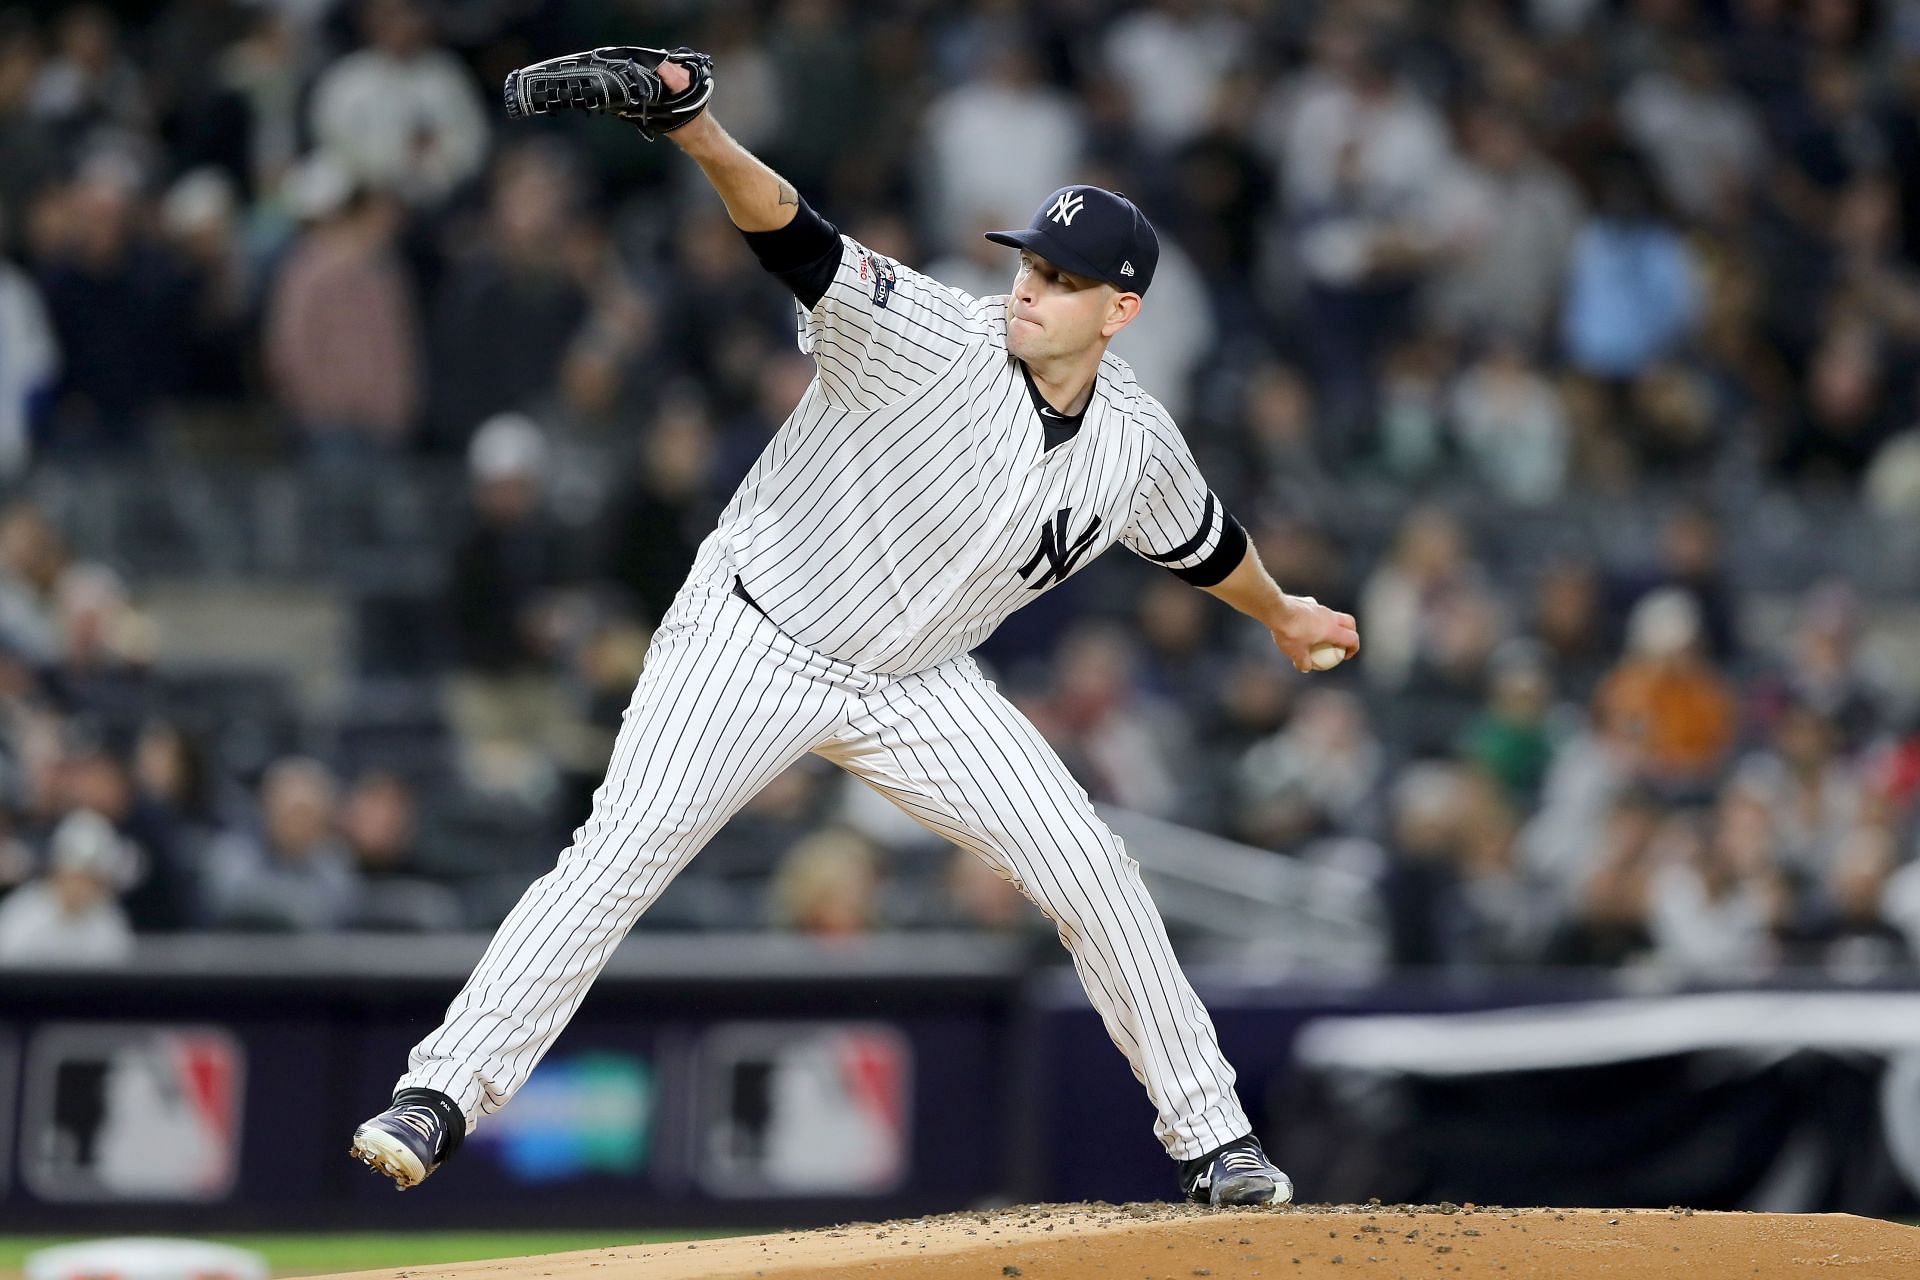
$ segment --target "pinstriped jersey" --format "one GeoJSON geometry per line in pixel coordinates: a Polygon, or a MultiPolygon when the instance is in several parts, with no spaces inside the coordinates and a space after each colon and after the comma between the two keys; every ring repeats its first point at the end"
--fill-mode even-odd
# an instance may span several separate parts
{"type": "Polygon", "coordinates": [[[751,599],[781,630],[810,649],[878,674],[920,671],[971,650],[1013,611],[1070,576],[1117,541],[1142,556],[1208,586],[1238,564],[1245,538],[1204,481],[1179,431],[1159,402],[1138,386],[1127,363],[1107,352],[1077,434],[1048,448],[1021,363],[1007,351],[1006,297],[976,299],[878,255],[844,235],[839,264],[817,304],[799,303],[799,346],[816,360],[816,377],[734,494],[714,535],[751,599]]]}

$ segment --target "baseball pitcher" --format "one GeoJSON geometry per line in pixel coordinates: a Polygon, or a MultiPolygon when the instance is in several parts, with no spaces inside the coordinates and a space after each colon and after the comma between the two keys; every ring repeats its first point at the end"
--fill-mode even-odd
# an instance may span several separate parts
{"type": "Polygon", "coordinates": [[[1355,618],[1277,588],[1237,522],[1208,487],[1173,421],[1107,344],[1139,314],[1158,261],[1157,237],[1145,215],[1120,193],[1074,184],[1045,197],[1029,226],[989,236],[1019,252],[1008,295],[975,300],[842,235],[713,119],[711,59],[695,51],[616,47],[551,60],[514,72],[505,83],[509,116],[576,110],[628,118],[649,140],[664,134],[702,168],[755,257],[797,298],[798,346],[816,360],[817,375],[735,493],[658,628],[588,820],[507,917],[442,1023],[413,1049],[390,1106],[355,1131],[353,1154],[408,1188],[450,1158],[468,1131],[510,1100],[556,1039],[617,944],[671,880],[746,801],[805,752],[830,759],[1008,878],[1055,923],[1090,999],[1157,1110],[1156,1135],[1179,1166],[1182,1194],[1210,1205],[1284,1204],[1293,1188],[1253,1136],[1209,1017],[1182,972],[1136,866],[1040,733],[985,678],[968,653],[1014,610],[1066,579],[1116,542],[1261,621],[1284,657],[1305,673],[1358,652],[1355,618]]]}

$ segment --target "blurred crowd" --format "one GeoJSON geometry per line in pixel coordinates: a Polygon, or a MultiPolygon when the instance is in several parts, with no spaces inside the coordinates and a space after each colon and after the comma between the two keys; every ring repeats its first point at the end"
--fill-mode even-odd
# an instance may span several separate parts
{"type": "MultiPolygon", "coordinates": [[[[1164,255],[1142,318],[1115,346],[1170,409],[1283,586],[1357,612],[1366,650],[1350,669],[1302,680],[1245,621],[1168,576],[1112,555],[1011,620],[981,653],[1098,799],[1372,879],[1396,963],[1628,965],[1715,976],[1806,964],[1871,974],[1920,954],[1920,732],[1907,582],[1856,581],[1821,513],[1898,531],[1920,518],[1920,4],[1909,0],[1152,0],[867,0],[160,0],[0,9],[0,891],[0,957],[114,958],[143,930],[488,928],[583,815],[656,620],[733,485],[809,380],[786,291],[762,273],[690,163],[614,121],[507,122],[491,104],[512,66],[597,43],[689,43],[716,56],[716,115],[845,231],[972,294],[1001,292],[1013,265],[979,231],[1024,223],[1043,194],[1071,179],[1127,190],[1156,220],[1164,255]],[[253,685],[192,683],[164,666],[127,549],[79,545],[43,499],[50,484],[158,467],[269,473],[348,498],[459,478],[459,520],[429,523],[434,582],[367,620],[393,664],[361,671],[354,733],[253,685]],[[1799,521],[1806,581],[1767,593],[1741,534],[1759,509],[1799,521]]],[[[649,927],[789,927],[829,937],[927,925],[1039,931],[1011,888],[827,769],[801,764],[756,799],[666,895],[649,927]]]]}

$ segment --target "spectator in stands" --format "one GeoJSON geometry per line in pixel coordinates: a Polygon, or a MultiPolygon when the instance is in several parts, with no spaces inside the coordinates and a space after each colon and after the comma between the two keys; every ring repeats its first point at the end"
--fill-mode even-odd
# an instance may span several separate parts
{"type": "Polygon", "coordinates": [[[619,724],[644,668],[652,630],[618,608],[582,610],[583,622],[576,630],[578,638],[570,644],[565,679],[569,689],[572,715],[555,752],[554,764],[561,774],[560,814],[570,828],[573,816],[590,812],[592,796],[606,774],[619,724]]]}
{"type": "Polygon", "coordinates": [[[13,721],[22,769],[21,804],[24,819],[34,830],[51,831],[66,814],[82,809],[95,812],[112,823],[134,855],[122,883],[122,907],[139,933],[181,930],[194,922],[195,871],[166,814],[141,791],[117,746],[90,717],[78,716],[68,719],[43,714],[13,721]]]}
{"type": "Polygon", "coordinates": [[[1734,743],[1736,706],[1727,683],[1705,654],[1700,612],[1692,597],[1676,588],[1664,588],[1641,599],[1628,621],[1627,654],[1595,693],[1594,717],[1632,746],[1639,776],[1678,795],[1697,795],[1710,784],[1734,743]]]}
{"type": "Polygon", "coordinates": [[[350,784],[340,808],[339,827],[341,836],[364,874],[372,878],[410,871],[416,852],[417,830],[416,804],[412,788],[400,775],[374,769],[361,775],[350,784]]]}
{"type": "Polygon", "coordinates": [[[789,106],[781,99],[780,67],[767,46],[763,15],[755,9],[719,5],[703,13],[703,29],[695,46],[712,54],[716,64],[729,68],[728,132],[746,148],[759,155],[771,146],[789,106]]]}
{"type": "Polygon", "coordinates": [[[390,772],[371,771],[354,780],[340,805],[339,831],[366,891],[354,923],[361,928],[448,932],[463,927],[463,912],[457,895],[447,886],[423,877],[417,866],[417,812],[414,791],[404,779],[390,772]]]}
{"type": "Polygon", "coordinates": [[[1902,348],[1920,341],[1920,267],[1901,253],[1899,193],[1891,177],[1877,172],[1856,180],[1840,194],[1834,207],[1829,234],[1831,288],[1840,307],[1871,328],[1882,339],[1902,348]]]}
{"type": "Polygon", "coordinates": [[[1840,753],[1836,726],[1812,706],[1792,701],[1781,710],[1772,728],[1770,749],[1754,753],[1739,764],[1733,783],[1762,807],[1774,839],[1774,860],[1802,886],[1818,884],[1828,876],[1862,820],[1865,800],[1856,766],[1840,753]]]}
{"type": "Polygon", "coordinates": [[[1188,250],[1211,295],[1223,332],[1245,335],[1266,326],[1268,301],[1257,274],[1246,269],[1263,258],[1264,219],[1274,200],[1276,179],[1256,142],[1257,114],[1263,81],[1245,66],[1220,80],[1205,128],[1186,142],[1173,157],[1170,183],[1183,197],[1155,208],[1156,224],[1167,228],[1188,250]]]}
{"type": "Polygon", "coordinates": [[[1085,144],[1083,109],[1075,99],[1043,81],[1029,41],[1009,31],[996,38],[977,63],[976,78],[954,84],[928,104],[925,132],[930,242],[938,251],[957,248],[961,233],[987,221],[997,226],[1017,225],[1018,214],[1078,170],[1085,144]],[[1020,147],[1007,148],[1005,138],[1020,137],[1020,147]]]}
{"type": "Polygon", "coordinates": [[[992,215],[977,215],[972,225],[960,228],[946,252],[935,257],[922,269],[930,277],[977,298],[993,296],[1005,292],[1008,287],[1007,259],[1004,247],[986,239],[986,234],[1001,227],[992,215]]]}
{"type": "Polygon", "coordinates": [[[1389,953],[1396,966],[1439,966],[1459,957],[1458,936],[1468,922],[1460,901],[1459,857],[1467,797],[1462,774],[1454,766],[1424,761],[1404,769],[1394,781],[1390,801],[1389,859],[1381,891],[1387,914],[1389,953]]]}
{"type": "Polygon", "coordinates": [[[1459,961],[1473,965],[1530,963],[1538,959],[1555,924],[1551,890],[1530,880],[1522,862],[1520,812],[1496,778],[1469,769],[1463,772],[1456,859],[1463,919],[1457,923],[1459,961]]]}
{"type": "Polygon", "coordinates": [[[847,37],[848,6],[841,0],[794,0],[779,7],[766,29],[765,44],[778,75],[781,130],[768,162],[803,192],[819,190],[840,178],[841,171],[867,168],[872,120],[888,118],[871,89],[886,81],[863,65],[861,46],[847,37]],[[854,92],[856,84],[870,92],[854,92]]]}
{"type": "Polygon", "coordinates": [[[66,966],[110,964],[126,959],[133,950],[134,934],[116,898],[129,873],[129,856],[112,824],[95,812],[79,809],[65,817],[51,835],[46,876],[20,887],[0,900],[0,965],[47,964],[66,966]]]}
{"type": "Polygon", "coordinates": [[[60,642],[54,616],[54,592],[69,559],[62,538],[41,509],[29,502],[18,501],[0,511],[0,643],[32,664],[48,664],[55,660],[60,642]]]}
{"type": "Polygon", "coordinates": [[[1656,864],[1648,883],[1647,925],[1651,943],[1650,962],[1658,967],[1698,976],[1764,973],[1774,967],[1780,953],[1776,931],[1788,918],[1791,900],[1775,868],[1766,860],[1764,843],[1745,832],[1738,805],[1730,812],[1724,807],[1717,823],[1695,810],[1673,813],[1663,822],[1651,853],[1656,864]]]}
{"type": "MultiPolygon", "coordinates": [[[[1708,261],[1701,328],[1692,363],[1709,386],[1718,423],[1712,443],[1724,456],[1715,459],[1687,458],[1688,469],[1696,475],[1726,468],[1730,442],[1739,441],[1739,455],[1758,455],[1776,447],[1785,430],[1785,417],[1790,406],[1792,378],[1777,338],[1765,321],[1766,308],[1773,306],[1774,276],[1763,263],[1755,237],[1737,245],[1722,243],[1708,261]],[[1746,444],[1741,437],[1751,437],[1756,444],[1746,444]]],[[[1738,465],[1751,468],[1750,456],[1739,456],[1738,465]]]]}
{"type": "Polygon", "coordinates": [[[1803,485],[1814,484],[1848,493],[1856,484],[1896,425],[1889,400],[1887,357],[1884,344],[1863,321],[1850,320],[1835,324],[1822,335],[1812,355],[1803,386],[1802,402],[1778,464],[1803,485]]]}
{"type": "Polygon", "coordinates": [[[570,576],[569,551],[564,534],[546,510],[547,447],[539,426],[522,415],[501,415],[486,422],[474,435],[467,455],[475,520],[454,551],[446,601],[454,639],[456,669],[447,686],[448,714],[460,747],[463,773],[470,785],[543,803],[555,782],[552,756],[573,720],[557,678],[561,620],[556,593],[570,576]]]}
{"type": "Polygon", "coordinates": [[[1324,511],[1332,485],[1324,459],[1339,451],[1326,449],[1317,437],[1320,426],[1311,387],[1300,371],[1282,362],[1269,360],[1256,363],[1245,375],[1240,412],[1244,472],[1230,465],[1215,484],[1244,486],[1244,500],[1236,505],[1241,509],[1263,500],[1299,519],[1324,511]]]}
{"type": "Polygon", "coordinates": [[[1752,681],[1754,711],[1764,723],[1773,721],[1788,705],[1799,704],[1812,709],[1834,726],[1841,749],[1849,755],[1861,749],[1879,727],[1884,690],[1899,682],[1880,662],[1862,652],[1863,603],[1858,593],[1842,580],[1830,579],[1809,590],[1802,599],[1799,616],[1781,651],[1774,657],[1773,670],[1757,675],[1752,681]]]}
{"type": "Polygon", "coordinates": [[[418,414],[421,385],[419,341],[412,282],[395,246],[402,213],[392,198],[356,182],[331,159],[316,155],[290,181],[290,199],[309,224],[288,254],[273,285],[266,316],[265,359],[279,402],[306,447],[318,456],[348,463],[403,443],[418,414]]]}
{"type": "Polygon", "coordinates": [[[1441,649],[1449,629],[1447,616],[1473,610],[1475,600],[1486,592],[1484,573],[1471,558],[1461,524],[1444,509],[1429,506],[1411,511],[1401,524],[1391,550],[1368,579],[1362,591],[1358,613],[1368,623],[1367,658],[1361,668],[1371,683],[1389,691],[1407,685],[1421,664],[1445,659],[1441,649]]]}
{"type": "Polygon", "coordinates": [[[1296,847],[1302,837],[1326,834],[1369,835],[1376,834],[1379,791],[1385,776],[1385,755],[1369,724],[1364,704],[1348,690],[1322,687],[1302,694],[1293,717],[1279,734],[1253,747],[1241,762],[1242,803],[1250,807],[1241,827],[1267,836],[1258,842],[1276,848],[1296,847]]]}
{"type": "Polygon", "coordinates": [[[1889,439],[1879,452],[1862,478],[1862,493],[1871,512],[1891,522],[1905,521],[1910,524],[1920,519],[1920,430],[1910,426],[1889,439]]]}
{"type": "MultiPolygon", "coordinates": [[[[740,237],[721,206],[701,204],[688,211],[674,237],[676,274],[674,295],[665,303],[673,322],[661,327],[662,354],[688,373],[713,399],[716,415],[723,418],[747,408],[754,393],[754,380],[772,354],[763,323],[768,304],[765,278],[750,252],[744,252],[740,237]]],[[[767,425],[766,435],[784,418],[784,413],[767,425]]],[[[791,307],[781,310],[781,317],[790,323],[791,307]]],[[[781,345],[791,350],[791,339],[781,345]]]]}
{"type": "Polygon", "coordinates": [[[1531,808],[1551,767],[1555,744],[1548,718],[1553,709],[1553,689],[1545,652],[1536,644],[1522,640],[1509,641],[1496,656],[1489,700],[1483,710],[1464,730],[1457,755],[1495,781],[1513,802],[1531,808]]]}
{"type": "MultiPolygon", "coordinates": [[[[0,903],[13,890],[33,878],[39,871],[39,860],[34,850],[14,832],[14,814],[8,808],[0,807],[0,903]]],[[[9,786],[15,782],[14,775],[18,767],[17,763],[9,758],[6,762],[9,786]]]]}
{"type": "Polygon", "coordinates": [[[1304,320],[1325,410],[1342,428],[1355,429],[1367,418],[1374,400],[1371,383],[1379,357],[1409,321],[1416,287],[1434,246],[1433,199],[1450,159],[1449,138],[1436,112],[1404,79],[1390,34],[1363,29],[1351,16],[1333,12],[1315,35],[1316,60],[1280,98],[1280,169],[1295,235],[1294,246],[1306,284],[1304,320]]]}
{"type": "Polygon", "coordinates": [[[601,564],[604,575],[628,593],[646,622],[657,625],[691,567],[696,549],[718,516],[718,504],[713,496],[717,441],[704,399],[687,387],[661,398],[656,419],[643,438],[635,458],[610,498],[602,536],[601,564]]]}
{"type": "Polygon", "coordinates": [[[1740,0],[1729,8],[1729,28],[1724,39],[1727,66],[1737,85],[1764,110],[1769,111],[1792,94],[1806,53],[1801,33],[1794,29],[1801,15],[1780,0],[1740,0]]]}
{"type": "Polygon", "coordinates": [[[1461,161],[1439,188],[1437,220],[1442,243],[1426,297],[1426,311],[1445,332],[1460,336],[1493,336],[1540,349],[1549,337],[1565,283],[1565,265],[1583,213],[1579,193],[1563,172],[1538,150],[1520,113],[1505,104],[1486,101],[1468,110],[1460,127],[1461,161]]]}
{"type": "MultiPolygon", "coordinates": [[[[1416,337],[1398,345],[1385,356],[1380,373],[1376,439],[1372,443],[1372,454],[1395,481],[1413,487],[1438,476],[1446,459],[1446,387],[1453,370],[1453,350],[1447,342],[1433,337],[1416,337]]],[[[1351,446],[1340,451],[1350,457],[1357,451],[1351,446]]]]}
{"type": "MultiPolygon", "coordinates": [[[[0,365],[0,483],[16,481],[28,467],[37,433],[42,429],[60,370],[60,349],[39,289],[31,277],[6,259],[10,225],[4,200],[0,200],[0,349],[10,354],[0,365]]],[[[4,77],[4,52],[0,50],[0,85],[4,77]]]]}
{"type": "MultiPolygon", "coordinates": [[[[1896,765],[1886,772],[1905,774],[1904,800],[1891,788],[1880,797],[1886,821],[1875,828],[1871,839],[1898,832],[1892,849],[1884,849],[1896,862],[1882,874],[1878,901],[1875,905],[1878,919],[1903,938],[1909,959],[1920,958],[1920,859],[1912,858],[1912,779],[1920,776],[1920,736],[1912,736],[1899,756],[1898,765],[1893,759],[1882,759],[1881,765],[1896,765]]],[[[1844,884],[1837,896],[1844,905],[1853,902],[1853,895],[1844,884]]],[[[1882,850],[1874,850],[1875,861],[1882,850]]]]}
{"type": "Polygon", "coordinates": [[[0,167],[0,222],[9,230],[0,237],[0,252],[8,247],[7,237],[24,226],[32,196],[55,180],[61,167],[61,149],[53,128],[32,111],[31,97],[42,66],[42,45],[31,18],[22,10],[12,9],[0,13],[0,152],[8,161],[0,167]]]}
{"type": "Polygon", "coordinates": [[[1329,12],[1313,35],[1313,62],[1291,81],[1277,86],[1268,110],[1282,125],[1272,137],[1278,143],[1287,204],[1298,213],[1333,202],[1349,187],[1365,207],[1402,213],[1416,209],[1445,168],[1450,150],[1442,123],[1430,105],[1402,75],[1392,32],[1345,13],[1329,12]]]}
{"type": "Polygon", "coordinates": [[[1500,500],[1517,506],[1540,507],[1560,496],[1570,444],[1569,426],[1555,385],[1535,369],[1518,342],[1499,342],[1464,372],[1454,385],[1450,403],[1452,427],[1478,479],[1500,500]]]}
{"type": "MultiPolygon", "coordinates": [[[[1157,388],[1156,397],[1176,420],[1184,420],[1192,402],[1192,381],[1205,362],[1215,355],[1216,334],[1212,310],[1203,282],[1190,257],[1169,231],[1158,233],[1160,255],[1154,276],[1154,307],[1143,310],[1112,343],[1112,351],[1131,365],[1141,386],[1157,388]]],[[[1112,189],[1124,185],[1117,175],[1094,173],[1091,177],[1112,189]]],[[[1008,286],[1002,283],[993,293],[1004,293],[1008,286]]]]}
{"type": "Polygon", "coordinates": [[[878,851],[864,838],[846,829],[828,829],[806,838],[789,851],[774,874],[770,892],[773,922],[789,929],[826,941],[858,937],[871,932],[878,923],[881,871],[878,851]]]}
{"type": "Polygon", "coordinates": [[[217,840],[208,853],[203,887],[206,918],[216,927],[234,930],[311,932],[345,929],[358,918],[363,898],[363,880],[337,831],[338,789],[333,775],[320,761],[291,756],[275,762],[267,771],[260,786],[261,829],[257,835],[234,831],[217,840]]]}
{"type": "Polygon", "coordinates": [[[139,452],[149,447],[165,400],[183,386],[187,368],[187,330],[178,320],[191,311],[191,282],[176,257],[148,239],[143,227],[149,212],[140,191],[141,178],[124,159],[102,152],[90,159],[74,181],[42,193],[31,216],[35,266],[62,356],[62,368],[49,423],[47,447],[61,453],[139,452]]]}
{"type": "Polygon", "coordinates": [[[1750,184],[1760,175],[1765,157],[1765,142],[1755,111],[1728,81],[1718,50],[1705,40],[1693,39],[1676,46],[1665,66],[1649,66],[1636,75],[1622,94],[1617,109],[1626,134],[1650,159],[1668,203],[1691,218],[1714,223],[1745,200],[1750,184]]]}
{"type": "Polygon", "coordinates": [[[1137,643],[1124,631],[1098,623],[1081,623],[1060,642],[1047,695],[1030,713],[1037,725],[1094,797],[1147,815],[1169,814],[1180,801],[1176,763],[1186,744],[1180,723],[1169,707],[1149,697],[1139,685],[1137,643]]]}
{"type": "Polygon", "coordinates": [[[1610,666],[1616,648],[1603,607],[1605,591],[1600,575],[1590,563],[1560,559],[1548,565],[1536,581],[1528,610],[1531,636],[1541,644],[1551,665],[1552,686],[1575,703],[1585,705],[1610,666]]]}
{"type": "Polygon", "coordinates": [[[142,43],[143,65],[154,112],[172,145],[181,172],[192,172],[204,166],[236,184],[248,177],[245,112],[226,96],[218,66],[227,52],[255,21],[254,7],[237,0],[174,0],[157,14],[142,43]]]}
{"type": "Polygon", "coordinates": [[[594,258],[582,263],[580,222],[578,181],[564,152],[549,144],[529,143],[504,153],[494,166],[485,236],[469,251],[458,254],[439,287],[432,323],[432,410],[439,443],[454,450],[465,447],[465,433],[498,412],[539,412],[554,387],[562,361],[587,315],[594,258]]]}
{"type": "Polygon", "coordinates": [[[118,24],[106,7],[97,3],[68,6],[55,27],[53,54],[39,74],[32,92],[33,112],[70,137],[80,137],[96,129],[115,128],[139,135],[151,126],[151,104],[141,72],[120,48],[118,24]]]}
{"type": "Polygon", "coordinates": [[[153,719],[142,725],[132,755],[133,780],[138,791],[145,796],[176,832],[190,861],[197,862],[203,850],[221,828],[223,820],[223,785],[205,742],[189,735],[176,724],[163,719],[153,719]]]}
{"type": "Polygon", "coordinates": [[[1621,423],[1622,413],[1616,402],[1613,388],[1602,380],[1563,369],[1557,381],[1570,426],[1569,473],[1576,493],[1617,503],[1626,500],[1640,482],[1638,463],[1621,423]]]}
{"type": "Polygon", "coordinates": [[[1826,917],[1819,921],[1820,946],[1810,958],[1840,973],[1880,972],[1910,962],[1913,958],[1894,915],[1887,910],[1888,890],[1903,861],[1899,833],[1892,821],[1890,807],[1875,799],[1865,806],[1862,817],[1839,850],[1823,888],[1826,917]]]}
{"type": "Polygon", "coordinates": [[[1571,364],[1581,371],[1608,378],[1629,378],[1655,359],[1673,350],[1692,333],[1700,314],[1700,290],[1694,258],[1674,225],[1663,215],[1649,176],[1636,156],[1620,151],[1603,161],[1593,210],[1577,235],[1571,253],[1560,336],[1571,364]]]}
{"type": "Polygon", "coordinates": [[[1722,401],[1708,378],[1689,364],[1673,359],[1658,359],[1647,364],[1631,379],[1626,396],[1626,441],[1642,484],[1649,487],[1665,483],[1700,485],[1707,483],[1726,452],[1722,401]]]}
{"type": "Polygon", "coordinates": [[[254,279],[242,242],[239,201],[232,181],[222,170],[205,166],[183,175],[168,191],[159,209],[166,242],[182,266],[192,303],[191,312],[183,318],[187,329],[186,369],[180,394],[203,409],[229,410],[248,395],[249,326],[255,319],[254,279]]]}
{"type": "Polygon", "coordinates": [[[1718,520],[1705,507],[1684,502],[1661,520],[1658,562],[1647,566],[1633,566],[1617,574],[1610,586],[1614,608],[1622,615],[1652,591],[1664,588],[1682,591],[1694,604],[1707,651],[1717,662],[1731,662],[1740,656],[1739,622],[1718,520]]]}
{"type": "Polygon", "coordinates": [[[1244,17],[1226,8],[1183,0],[1157,0],[1124,15],[1107,29],[1101,50],[1102,59],[1125,91],[1130,104],[1133,129],[1149,149],[1162,155],[1174,150],[1206,128],[1223,80],[1249,56],[1252,34],[1244,17]]]}
{"type": "Polygon", "coordinates": [[[219,93],[211,109],[224,116],[238,116],[240,124],[227,124],[244,132],[245,163],[236,175],[245,191],[260,194],[276,191],[299,158],[303,127],[302,120],[304,69],[309,49],[295,16],[281,9],[264,7],[251,14],[251,25],[239,39],[222,51],[215,72],[219,93]]]}
{"type": "Polygon", "coordinates": [[[1776,181],[1775,191],[1789,213],[1810,225],[1823,221],[1831,212],[1824,201],[1863,173],[1883,166],[1888,154],[1887,134],[1868,96],[1859,66],[1842,51],[1822,50],[1803,60],[1804,74],[1799,90],[1784,101],[1780,131],[1783,157],[1788,163],[1776,181]]]}
{"type": "Polygon", "coordinates": [[[1564,914],[1542,957],[1549,963],[1616,967],[1643,953],[1649,945],[1648,918],[1652,878],[1659,863],[1657,838],[1667,811],[1651,791],[1635,784],[1616,789],[1599,813],[1601,820],[1573,833],[1573,839],[1558,847],[1536,839],[1529,848],[1532,865],[1541,873],[1564,914]]]}
{"type": "Polygon", "coordinates": [[[318,147],[338,158],[355,184],[398,197],[409,205],[433,207],[481,170],[488,140],[487,119],[471,76],[450,53],[435,46],[431,19],[421,0],[360,0],[359,14],[365,47],[332,64],[313,85],[311,131],[318,147]]]}
{"type": "Polygon", "coordinates": [[[664,370],[652,360],[660,339],[658,300],[637,286],[622,264],[606,228],[580,229],[575,255],[594,282],[590,297],[590,310],[563,359],[554,390],[564,426],[572,428],[572,434],[604,447],[625,445],[650,411],[664,370]]]}
{"type": "Polygon", "coordinates": [[[1223,661],[1211,632],[1216,619],[1204,596],[1170,575],[1157,575],[1144,585],[1134,609],[1140,652],[1142,686],[1154,697],[1165,699],[1186,710],[1205,706],[1218,695],[1223,661]]]}
{"type": "Polygon", "coordinates": [[[152,621],[134,606],[122,578],[104,565],[82,561],[65,568],[54,591],[55,618],[60,634],[60,668],[52,680],[66,706],[86,712],[101,726],[121,739],[130,737],[147,713],[154,694],[153,664],[155,639],[152,621]]]}

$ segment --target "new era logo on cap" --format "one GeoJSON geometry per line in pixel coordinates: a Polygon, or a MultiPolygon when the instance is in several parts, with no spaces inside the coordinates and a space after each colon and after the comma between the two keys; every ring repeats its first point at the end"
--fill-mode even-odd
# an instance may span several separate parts
{"type": "Polygon", "coordinates": [[[1122,193],[1087,184],[1073,184],[1050,194],[1026,229],[988,232],[986,239],[1027,250],[1071,274],[1104,282],[1122,290],[1143,294],[1151,283],[1160,253],[1157,238],[1145,215],[1122,193]]]}

